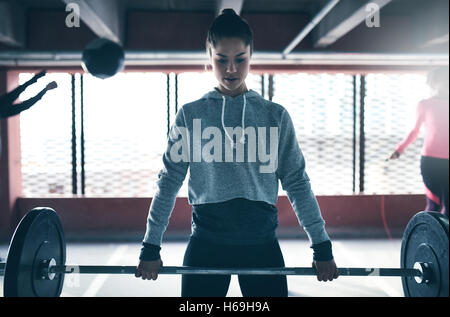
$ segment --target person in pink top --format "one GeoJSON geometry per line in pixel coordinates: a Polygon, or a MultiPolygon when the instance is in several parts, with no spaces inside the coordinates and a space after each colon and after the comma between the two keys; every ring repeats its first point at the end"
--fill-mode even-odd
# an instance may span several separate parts
{"type": "Polygon", "coordinates": [[[449,182],[449,66],[434,69],[428,74],[427,83],[433,91],[433,97],[422,100],[418,103],[416,111],[416,121],[414,127],[404,139],[397,146],[389,159],[398,159],[405,150],[418,136],[422,125],[425,125],[425,139],[421,154],[421,173],[426,189],[426,196],[427,202],[425,211],[439,211],[448,216],[449,182]]]}

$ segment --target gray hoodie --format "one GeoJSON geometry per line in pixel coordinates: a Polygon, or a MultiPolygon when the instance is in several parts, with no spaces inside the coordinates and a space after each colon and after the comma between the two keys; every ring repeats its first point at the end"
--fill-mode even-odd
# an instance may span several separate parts
{"type": "Polygon", "coordinates": [[[288,112],[283,106],[264,99],[256,92],[251,90],[234,97],[223,95],[216,89],[204,95],[201,99],[184,105],[178,112],[169,133],[167,148],[163,156],[164,167],[158,174],[158,189],[153,198],[150,208],[144,242],[159,246],[175,203],[176,196],[185,178],[189,167],[188,197],[190,205],[225,202],[235,198],[244,198],[249,200],[266,202],[275,206],[278,198],[278,179],[286,192],[301,226],[305,229],[312,244],[317,244],[329,240],[316,199],[311,189],[309,179],[305,169],[305,160],[299,147],[292,121],[288,112]]]}

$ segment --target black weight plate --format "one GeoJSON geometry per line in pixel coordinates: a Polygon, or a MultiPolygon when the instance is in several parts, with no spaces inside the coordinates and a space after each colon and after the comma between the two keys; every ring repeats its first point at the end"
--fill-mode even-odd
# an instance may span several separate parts
{"type": "Polygon", "coordinates": [[[57,265],[65,265],[66,255],[66,247],[64,233],[59,217],[53,209],[49,208],[35,208],[26,214],[20,222],[13,236],[8,252],[5,270],[4,283],[4,297],[56,297],[60,295],[62,290],[64,279],[64,274],[56,274],[53,280],[43,279],[39,276],[39,264],[44,260],[55,259],[57,265]]]}
{"type": "Polygon", "coordinates": [[[437,212],[418,212],[410,221],[407,226],[403,237],[401,249],[401,268],[412,268],[416,262],[429,262],[431,270],[431,279],[429,283],[418,284],[415,279],[411,277],[402,277],[403,288],[405,296],[410,297],[449,297],[449,251],[448,228],[448,218],[437,212]]]}
{"type": "Polygon", "coordinates": [[[433,213],[433,214],[436,218],[441,224],[446,232],[447,236],[449,235],[449,218],[446,216],[442,214],[438,213],[433,213]]]}

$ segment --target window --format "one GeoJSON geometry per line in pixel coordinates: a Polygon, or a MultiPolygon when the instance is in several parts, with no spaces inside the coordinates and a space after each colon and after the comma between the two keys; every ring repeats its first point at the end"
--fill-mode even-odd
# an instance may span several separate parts
{"type": "MultiPolygon", "coordinates": [[[[80,195],[82,187],[86,197],[147,197],[155,195],[158,171],[162,168],[162,155],[166,148],[168,125],[173,124],[176,112],[182,105],[200,98],[214,87],[215,79],[213,73],[182,73],[177,75],[149,72],[127,72],[102,81],[89,75],[50,73],[22,94],[20,99],[27,99],[45,86],[40,83],[57,80],[59,88],[48,93],[36,106],[21,114],[21,136],[23,187],[24,196],[54,197],[80,195]],[[75,98],[72,109],[72,92],[75,98]],[[81,126],[85,130],[82,139],[81,126]]],[[[280,104],[288,110],[294,123],[298,140],[304,155],[313,190],[317,195],[338,195],[358,193],[360,137],[360,123],[361,107],[359,77],[346,74],[317,74],[300,73],[265,75],[249,74],[246,85],[268,99],[268,91],[272,92],[272,101],[280,104]]],[[[364,77],[366,84],[364,103],[364,180],[364,192],[368,194],[400,194],[424,192],[420,174],[419,161],[423,135],[407,150],[400,160],[387,162],[385,160],[414,124],[416,102],[429,95],[423,74],[370,74],[364,77]]],[[[188,174],[178,196],[187,196],[188,174]]],[[[32,74],[22,73],[20,77],[21,84],[30,78],[32,74]]]]}

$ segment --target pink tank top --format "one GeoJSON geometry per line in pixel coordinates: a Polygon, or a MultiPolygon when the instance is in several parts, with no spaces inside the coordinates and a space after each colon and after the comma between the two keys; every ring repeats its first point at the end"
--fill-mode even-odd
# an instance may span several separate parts
{"type": "Polygon", "coordinates": [[[419,102],[416,109],[416,122],[414,127],[405,138],[404,140],[397,145],[396,151],[401,154],[416,139],[419,134],[422,123],[425,127],[425,141],[422,150],[422,156],[432,156],[430,157],[449,159],[449,100],[433,97],[419,102]]]}

